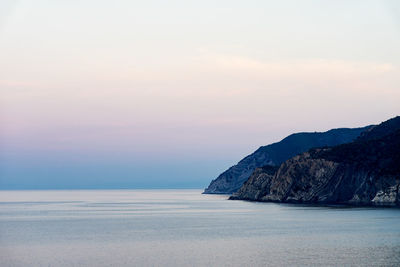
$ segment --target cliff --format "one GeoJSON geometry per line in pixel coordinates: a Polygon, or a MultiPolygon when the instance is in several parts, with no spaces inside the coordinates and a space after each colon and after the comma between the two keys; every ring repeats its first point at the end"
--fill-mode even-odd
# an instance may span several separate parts
{"type": "Polygon", "coordinates": [[[231,199],[296,203],[341,204],[364,205],[379,205],[400,206],[400,116],[376,126],[364,133],[354,142],[327,148],[314,149],[294,157],[284,162],[275,173],[261,169],[256,170],[249,179],[231,199]]]}
{"type": "Polygon", "coordinates": [[[214,180],[210,184],[205,190],[204,193],[209,194],[230,194],[236,192],[250,176],[256,168],[268,165],[278,166],[283,162],[292,157],[298,154],[305,152],[314,147],[334,146],[340,144],[352,142],[354,140],[363,132],[372,126],[366,126],[368,127],[350,129],[346,128],[333,129],[327,132],[299,133],[293,134],[276,143],[261,147],[251,154],[247,156],[230,168],[221,174],[214,180]]]}

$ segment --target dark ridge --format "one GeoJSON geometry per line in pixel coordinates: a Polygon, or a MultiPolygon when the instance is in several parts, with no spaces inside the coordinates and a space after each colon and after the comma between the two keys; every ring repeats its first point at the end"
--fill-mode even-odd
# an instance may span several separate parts
{"type": "MultiPolygon", "coordinates": [[[[340,163],[355,164],[361,167],[367,168],[372,170],[380,175],[392,175],[400,172],[400,130],[396,131],[378,139],[360,139],[352,143],[340,145],[338,146],[326,149],[316,149],[309,152],[313,158],[321,158],[340,163]]],[[[381,131],[379,135],[383,134],[381,131]]]]}
{"type": "Polygon", "coordinates": [[[364,141],[382,138],[383,137],[398,130],[400,130],[400,116],[397,116],[393,118],[381,123],[381,124],[373,126],[368,129],[360,134],[360,135],[357,139],[357,141],[364,141]]]}
{"type": "Polygon", "coordinates": [[[372,126],[366,126],[368,127],[356,128],[343,128],[333,129],[326,132],[313,132],[309,133],[305,132],[292,134],[280,141],[266,146],[262,146],[253,153],[244,158],[235,165],[226,170],[210,183],[210,185],[205,189],[204,193],[213,194],[230,194],[236,192],[250,176],[255,169],[267,165],[279,166],[283,162],[292,157],[307,151],[312,148],[316,147],[333,146],[354,141],[360,134],[372,126]]]}
{"type": "Polygon", "coordinates": [[[380,124],[364,134],[353,142],[325,148],[315,148],[294,157],[284,162],[275,173],[269,168],[257,168],[248,180],[231,199],[237,199],[272,202],[319,204],[333,204],[387,206],[400,206],[400,117],[396,117],[380,124]]]}

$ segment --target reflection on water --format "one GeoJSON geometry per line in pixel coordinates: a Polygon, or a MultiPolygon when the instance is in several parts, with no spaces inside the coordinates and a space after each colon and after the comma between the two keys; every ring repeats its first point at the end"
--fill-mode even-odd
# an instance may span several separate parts
{"type": "Polygon", "coordinates": [[[0,266],[188,266],[298,266],[311,265],[340,266],[344,265],[393,266],[400,265],[400,209],[394,209],[297,206],[226,200],[227,196],[202,195],[200,190],[77,190],[73,191],[0,191],[0,266]]]}

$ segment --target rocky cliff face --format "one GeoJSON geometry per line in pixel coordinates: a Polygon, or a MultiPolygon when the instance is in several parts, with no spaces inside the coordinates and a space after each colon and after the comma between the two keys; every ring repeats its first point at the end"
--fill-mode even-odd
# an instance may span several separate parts
{"type": "Polygon", "coordinates": [[[270,186],[273,176],[277,172],[278,167],[274,166],[263,166],[265,167],[256,168],[255,170],[248,180],[242,186],[237,193],[242,199],[249,200],[258,200],[263,196],[269,193],[270,186]]]}
{"type": "MultiPolygon", "coordinates": [[[[400,206],[400,124],[394,123],[391,127],[387,127],[387,123],[383,123],[385,130],[378,126],[373,130],[351,143],[329,148],[314,149],[285,161],[274,174],[258,168],[237,193],[233,195],[230,199],[239,199],[261,201],[297,203],[342,204],[365,205],[392,205],[400,206]]],[[[400,122],[400,117],[396,117],[394,122],[400,122]]]]}
{"type": "Polygon", "coordinates": [[[296,155],[304,152],[314,147],[332,146],[350,142],[354,140],[363,132],[372,126],[366,126],[368,127],[350,129],[346,128],[334,129],[326,132],[304,133],[297,133],[289,136],[277,143],[261,147],[252,154],[241,160],[238,164],[231,167],[220,175],[214,180],[210,184],[205,190],[204,193],[211,194],[230,194],[236,192],[250,176],[256,168],[268,165],[278,166],[286,160],[296,155]]]}

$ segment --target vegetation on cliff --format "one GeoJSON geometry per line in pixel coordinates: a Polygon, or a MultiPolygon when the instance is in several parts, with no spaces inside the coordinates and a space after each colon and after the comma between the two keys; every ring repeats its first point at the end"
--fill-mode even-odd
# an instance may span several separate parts
{"type": "Polygon", "coordinates": [[[213,194],[230,194],[236,192],[250,176],[256,168],[268,165],[278,166],[288,159],[306,151],[314,147],[331,146],[352,142],[354,140],[363,132],[372,126],[366,126],[368,127],[349,129],[351,128],[345,128],[333,129],[326,132],[300,133],[293,134],[276,143],[261,147],[251,154],[247,156],[236,164],[221,174],[214,180],[210,184],[205,190],[204,193],[213,194]]]}
{"type": "Polygon", "coordinates": [[[241,199],[263,201],[306,203],[354,204],[359,205],[400,205],[400,117],[396,117],[368,130],[353,142],[332,147],[316,148],[285,161],[274,174],[258,169],[231,199],[241,199]]]}

